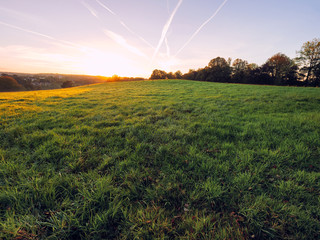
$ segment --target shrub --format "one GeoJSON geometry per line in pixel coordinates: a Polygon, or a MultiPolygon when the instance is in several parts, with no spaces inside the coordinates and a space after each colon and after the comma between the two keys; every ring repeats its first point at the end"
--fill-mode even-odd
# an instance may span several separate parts
{"type": "Polygon", "coordinates": [[[15,91],[24,90],[23,86],[18,83],[14,78],[7,76],[1,76],[0,79],[0,91],[15,91]]]}

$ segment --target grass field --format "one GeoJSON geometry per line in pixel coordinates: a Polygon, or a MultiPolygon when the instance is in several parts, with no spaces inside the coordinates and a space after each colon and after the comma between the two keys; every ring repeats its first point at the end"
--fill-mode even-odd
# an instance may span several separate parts
{"type": "Polygon", "coordinates": [[[320,239],[320,88],[303,88],[225,84],[176,80],[148,81],[111,83],[59,90],[31,92],[0,93],[0,239],[251,239],[320,239]]]}

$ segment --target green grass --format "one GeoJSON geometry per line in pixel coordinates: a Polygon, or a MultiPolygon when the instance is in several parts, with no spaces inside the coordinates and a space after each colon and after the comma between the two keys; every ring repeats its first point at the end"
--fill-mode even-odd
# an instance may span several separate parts
{"type": "Polygon", "coordinates": [[[306,88],[243,85],[171,80],[155,81],[110,83],[62,90],[0,94],[0,238],[5,239],[251,239],[320,239],[320,88],[306,88]]]}

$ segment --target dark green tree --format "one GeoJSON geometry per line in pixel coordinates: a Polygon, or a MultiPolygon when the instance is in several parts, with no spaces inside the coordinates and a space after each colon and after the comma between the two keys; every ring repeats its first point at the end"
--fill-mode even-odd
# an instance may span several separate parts
{"type": "Polygon", "coordinates": [[[207,70],[208,72],[208,74],[206,79],[207,81],[216,82],[230,82],[231,78],[231,69],[230,65],[224,58],[218,57],[213,59],[209,62],[207,70]]]}
{"type": "Polygon", "coordinates": [[[247,83],[248,79],[248,72],[249,68],[248,67],[249,65],[247,61],[245,60],[240,59],[236,59],[232,64],[232,82],[239,83],[247,83]]]}
{"type": "Polygon", "coordinates": [[[74,83],[70,80],[66,80],[68,81],[63,82],[61,86],[63,88],[65,88],[74,87],[74,83]]]}
{"type": "Polygon", "coordinates": [[[314,84],[315,86],[319,86],[320,88],[320,63],[315,67],[314,71],[315,79],[314,84]]]}
{"type": "Polygon", "coordinates": [[[176,71],[174,75],[176,79],[182,79],[182,75],[183,75],[181,71],[179,69],[177,72],[176,71]]]}
{"type": "Polygon", "coordinates": [[[154,71],[153,69],[152,75],[151,73],[150,79],[166,79],[167,77],[167,73],[165,71],[156,69],[154,71]]]}
{"type": "Polygon", "coordinates": [[[197,70],[197,72],[195,80],[202,81],[206,81],[206,80],[208,76],[208,71],[209,73],[208,68],[209,67],[204,67],[206,68],[201,68],[197,70]]]}
{"type": "Polygon", "coordinates": [[[197,71],[193,69],[189,69],[188,73],[186,73],[181,77],[188,80],[196,80],[197,75],[197,71]]]}
{"type": "Polygon", "coordinates": [[[167,74],[166,78],[169,79],[174,79],[175,77],[175,75],[171,72],[167,73],[167,74]]]}

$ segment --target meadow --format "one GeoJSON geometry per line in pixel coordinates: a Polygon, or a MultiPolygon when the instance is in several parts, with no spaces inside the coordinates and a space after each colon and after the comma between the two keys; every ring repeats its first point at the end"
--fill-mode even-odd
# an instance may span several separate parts
{"type": "Polygon", "coordinates": [[[7,93],[0,93],[0,239],[320,239],[320,88],[308,88],[244,85],[175,80],[146,81],[109,83],[59,90],[7,93]]]}

